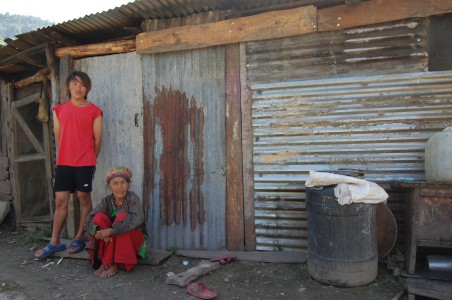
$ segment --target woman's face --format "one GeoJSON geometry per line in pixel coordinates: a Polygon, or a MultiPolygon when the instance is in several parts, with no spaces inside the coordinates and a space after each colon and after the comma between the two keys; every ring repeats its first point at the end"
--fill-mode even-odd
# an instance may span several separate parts
{"type": "Polygon", "coordinates": [[[129,189],[129,182],[125,179],[121,177],[116,177],[112,179],[111,179],[108,185],[113,194],[116,200],[117,199],[124,199],[129,189]]]}
{"type": "Polygon", "coordinates": [[[84,86],[81,79],[78,76],[74,78],[76,79],[71,80],[69,84],[69,89],[71,97],[72,98],[76,100],[86,99],[85,98],[85,97],[87,94],[87,90],[86,86],[84,86]]]}

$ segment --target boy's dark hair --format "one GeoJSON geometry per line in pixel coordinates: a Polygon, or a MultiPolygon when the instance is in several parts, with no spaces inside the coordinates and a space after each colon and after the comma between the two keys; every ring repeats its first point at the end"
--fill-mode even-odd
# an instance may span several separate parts
{"type": "Polygon", "coordinates": [[[91,90],[91,86],[92,86],[90,77],[85,73],[81,71],[73,71],[68,77],[66,81],[67,92],[67,96],[70,98],[71,97],[69,87],[71,81],[78,79],[75,77],[78,77],[81,81],[83,85],[84,86],[85,86],[87,90],[86,94],[84,98],[87,99],[87,96],[90,90],[91,90]]]}

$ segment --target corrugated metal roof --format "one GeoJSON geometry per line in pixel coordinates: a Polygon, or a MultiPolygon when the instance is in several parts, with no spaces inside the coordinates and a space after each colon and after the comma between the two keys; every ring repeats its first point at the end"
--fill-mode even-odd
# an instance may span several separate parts
{"type": "Polygon", "coordinates": [[[141,31],[141,21],[148,19],[156,19],[182,17],[197,13],[218,10],[231,10],[236,11],[242,15],[250,15],[275,10],[286,9],[308,5],[315,5],[320,8],[343,4],[345,0],[217,0],[138,0],[104,12],[87,15],[83,17],[18,35],[14,38],[5,39],[7,46],[0,47],[0,78],[7,80],[18,79],[32,75],[42,69],[42,64],[46,65],[45,47],[42,46],[50,43],[57,47],[91,44],[115,40],[132,39],[141,31]]]}

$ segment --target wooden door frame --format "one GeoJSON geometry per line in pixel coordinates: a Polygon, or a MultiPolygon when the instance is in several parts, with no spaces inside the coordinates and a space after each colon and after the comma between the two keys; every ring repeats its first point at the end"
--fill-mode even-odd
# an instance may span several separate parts
{"type": "MultiPolygon", "coordinates": [[[[36,94],[36,93],[17,101],[10,101],[9,110],[9,122],[13,133],[16,129],[16,125],[20,126],[27,137],[33,146],[37,153],[26,155],[18,155],[15,137],[11,134],[8,145],[12,145],[8,148],[8,152],[11,164],[10,171],[11,184],[14,197],[14,201],[16,220],[16,227],[19,228],[21,222],[24,221],[22,217],[22,210],[20,190],[20,184],[21,180],[18,175],[18,163],[44,159],[46,168],[45,173],[47,184],[47,196],[49,203],[50,210],[49,213],[49,221],[53,213],[53,192],[51,179],[52,175],[50,156],[50,142],[49,127],[48,123],[42,123],[43,137],[43,143],[41,144],[30,129],[20,114],[19,108],[35,102],[40,99],[40,94],[36,94]]],[[[9,85],[9,99],[14,99],[14,89],[13,85],[9,85]]],[[[48,221],[47,217],[43,220],[41,216],[40,218],[31,218],[26,221],[34,221],[39,222],[48,221]]]]}

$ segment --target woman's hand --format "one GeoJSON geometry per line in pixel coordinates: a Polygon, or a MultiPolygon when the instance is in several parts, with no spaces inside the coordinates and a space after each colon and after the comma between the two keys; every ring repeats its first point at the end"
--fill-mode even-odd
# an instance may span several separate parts
{"type": "Polygon", "coordinates": [[[112,228],[108,228],[106,229],[102,229],[96,232],[95,237],[97,240],[101,239],[105,241],[106,242],[110,242],[112,238],[111,238],[113,230],[112,228]]]}

